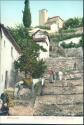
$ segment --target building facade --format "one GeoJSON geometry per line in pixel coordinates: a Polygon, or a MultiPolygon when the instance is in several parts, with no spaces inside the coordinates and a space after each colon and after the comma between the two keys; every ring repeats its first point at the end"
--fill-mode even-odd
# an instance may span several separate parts
{"type": "Polygon", "coordinates": [[[7,29],[8,28],[5,28],[1,23],[0,26],[0,93],[5,89],[9,88],[7,87],[12,87],[14,85],[16,77],[16,73],[14,67],[14,61],[17,60],[20,54],[20,49],[18,45],[16,43],[12,36],[7,29]]]}
{"type": "Polygon", "coordinates": [[[44,51],[40,50],[39,54],[40,52],[39,59],[47,60],[45,59],[49,58],[49,53],[50,41],[49,36],[44,34],[41,30],[39,30],[32,35],[33,37],[33,39],[34,41],[45,49],[46,49],[46,52],[42,52],[44,51]]]}
{"type": "Polygon", "coordinates": [[[64,24],[64,22],[59,16],[55,16],[50,18],[48,16],[48,11],[45,9],[43,9],[39,11],[39,24],[40,26],[44,26],[49,27],[52,32],[58,32],[59,30],[59,29],[63,28],[64,24]]]}

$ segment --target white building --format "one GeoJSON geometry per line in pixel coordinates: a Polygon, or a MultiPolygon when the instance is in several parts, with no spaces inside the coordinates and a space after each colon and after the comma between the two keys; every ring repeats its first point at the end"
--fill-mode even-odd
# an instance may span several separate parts
{"type": "Polygon", "coordinates": [[[14,61],[17,60],[20,54],[20,49],[18,45],[16,43],[12,36],[7,29],[7,28],[4,27],[4,25],[0,24],[0,93],[5,89],[9,88],[7,87],[12,87],[14,84],[16,76],[15,75],[14,65],[14,61]]]}
{"type": "Polygon", "coordinates": [[[64,24],[64,23],[63,19],[59,18],[61,17],[59,16],[50,17],[49,19],[48,15],[48,11],[45,9],[43,9],[39,11],[39,26],[45,26],[49,28],[51,28],[49,29],[53,32],[58,32],[59,30],[59,29],[63,28],[64,24]]]}
{"type": "Polygon", "coordinates": [[[49,53],[50,41],[49,36],[44,34],[45,33],[40,30],[38,30],[32,35],[33,37],[33,39],[34,41],[45,49],[46,49],[46,52],[43,52],[41,49],[40,52],[39,59],[43,59],[44,60],[48,58],[49,58],[49,53]]]}
{"type": "Polygon", "coordinates": [[[53,16],[55,17],[48,18],[47,23],[46,21],[45,26],[50,27],[50,28],[52,32],[58,32],[59,30],[59,29],[63,28],[64,24],[64,21],[58,16],[53,16]]]}
{"type": "Polygon", "coordinates": [[[50,25],[50,28],[52,32],[58,32],[59,30],[58,25],[54,23],[50,25]]]}

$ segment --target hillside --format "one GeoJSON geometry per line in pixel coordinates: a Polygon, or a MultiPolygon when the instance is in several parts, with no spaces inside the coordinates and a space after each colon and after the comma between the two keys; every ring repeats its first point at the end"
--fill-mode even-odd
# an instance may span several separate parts
{"type": "Polygon", "coordinates": [[[83,27],[78,27],[80,28],[76,28],[65,30],[63,30],[63,29],[58,32],[60,33],[49,34],[50,37],[52,42],[57,42],[68,39],[76,37],[78,37],[82,36],[83,31],[83,27]]]}

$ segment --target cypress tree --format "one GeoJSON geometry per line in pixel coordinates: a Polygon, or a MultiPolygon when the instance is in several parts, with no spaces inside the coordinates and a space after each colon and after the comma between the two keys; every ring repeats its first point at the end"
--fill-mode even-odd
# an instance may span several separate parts
{"type": "Polygon", "coordinates": [[[26,28],[29,28],[31,25],[31,16],[29,4],[29,0],[25,0],[24,4],[25,4],[24,10],[23,13],[23,23],[26,28]]]}

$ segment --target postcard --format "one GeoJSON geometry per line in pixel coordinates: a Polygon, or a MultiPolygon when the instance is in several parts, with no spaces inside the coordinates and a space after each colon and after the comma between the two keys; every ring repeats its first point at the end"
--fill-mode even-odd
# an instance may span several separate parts
{"type": "Polygon", "coordinates": [[[83,20],[84,22],[83,13],[83,0],[23,0],[1,0],[0,3],[0,123],[4,124],[10,123],[10,124],[14,123],[21,124],[83,124],[83,80],[83,20]]]}

